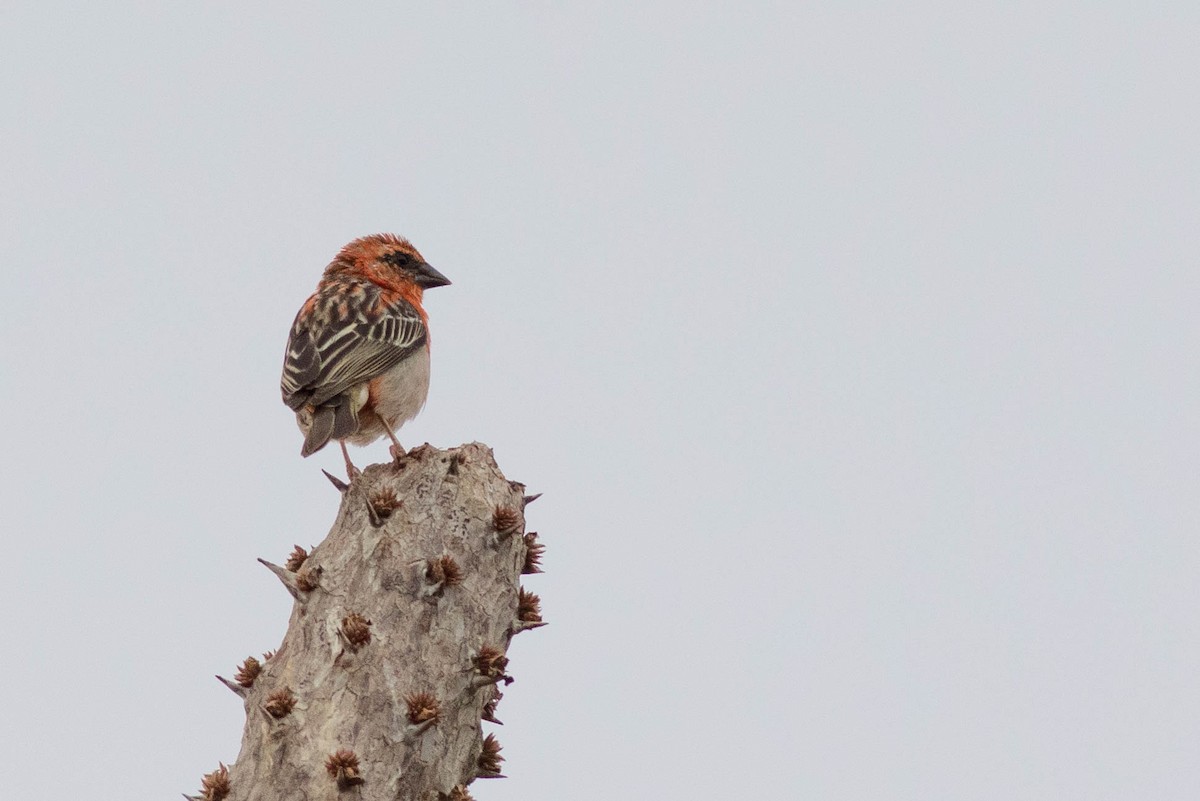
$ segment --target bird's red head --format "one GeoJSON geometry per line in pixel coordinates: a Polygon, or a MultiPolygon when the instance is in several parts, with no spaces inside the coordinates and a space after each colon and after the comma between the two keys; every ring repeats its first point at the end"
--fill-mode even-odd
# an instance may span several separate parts
{"type": "Polygon", "coordinates": [[[424,289],[448,285],[452,282],[427,263],[418,251],[407,239],[391,234],[376,234],[356,239],[343,247],[326,269],[326,277],[342,273],[351,273],[361,275],[380,285],[399,290],[415,290],[418,299],[424,289]]]}

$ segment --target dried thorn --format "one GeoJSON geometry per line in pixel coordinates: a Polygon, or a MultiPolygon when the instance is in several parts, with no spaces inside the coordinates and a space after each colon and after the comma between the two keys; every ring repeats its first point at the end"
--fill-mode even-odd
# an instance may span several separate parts
{"type": "Polygon", "coordinates": [[[549,623],[546,621],[537,620],[539,621],[516,621],[511,625],[509,630],[512,635],[518,634],[530,630],[542,627],[549,623]]]}
{"type": "Polygon", "coordinates": [[[349,485],[323,469],[321,470],[324,474],[340,493],[344,493],[349,489],[349,485]]]}
{"type": "Polygon", "coordinates": [[[475,801],[463,785],[455,785],[449,793],[438,793],[439,801],[475,801]]]}
{"type": "Polygon", "coordinates": [[[190,794],[182,793],[183,797],[189,801],[204,801],[203,796],[188,795],[190,794]]]}
{"type": "Polygon", "coordinates": [[[515,533],[521,527],[522,523],[521,515],[515,509],[497,505],[494,510],[492,522],[494,530],[502,537],[515,533]]]}
{"type": "Polygon", "coordinates": [[[543,493],[538,493],[536,494],[523,496],[523,500],[522,503],[523,507],[528,505],[532,503],[542,496],[543,493]]]}
{"type": "Polygon", "coordinates": [[[538,595],[528,592],[521,586],[518,596],[517,615],[519,621],[533,623],[540,622],[542,619],[541,615],[540,598],[538,595]]]}
{"type": "Polygon", "coordinates": [[[245,698],[247,692],[246,688],[219,675],[215,677],[228,688],[240,697],[245,698]]]}
{"type": "Polygon", "coordinates": [[[477,675],[470,681],[470,687],[476,689],[503,681],[508,685],[513,679],[504,672],[508,664],[508,659],[500,650],[492,646],[485,645],[473,660],[473,665],[477,675]]]}
{"type": "Polygon", "coordinates": [[[276,655],[276,651],[270,650],[263,653],[263,662],[267,661],[276,655]]]}
{"type": "Polygon", "coordinates": [[[502,677],[509,661],[502,651],[493,646],[484,645],[473,661],[477,673],[484,676],[499,678],[502,677]]]}
{"type": "Polygon", "coordinates": [[[352,612],[343,619],[339,631],[351,649],[355,651],[362,646],[371,642],[371,621],[356,612],[352,612]]]}
{"type": "Polygon", "coordinates": [[[386,520],[397,509],[403,506],[403,502],[391,488],[382,488],[372,496],[371,502],[379,516],[386,520]]]}
{"type": "Polygon", "coordinates": [[[462,580],[462,570],[452,556],[444,555],[436,559],[427,560],[424,575],[425,581],[429,583],[424,592],[425,595],[439,595],[444,588],[459,585],[462,580]]]}
{"type": "Polygon", "coordinates": [[[262,666],[258,660],[251,656],[246,658],[234,676],[234,680],[243,687],[248,688],[252,687],[255,681],[261,672],[262,666]]]}
{"type": "Polygon", "coordinates": [[[537,541],[538,536],[537,532],[529,532],[524,535],[524,540],[526,547],[526,551],[522,570],[522,574],[531,574],[542,573],[541,564],[541,560],[545,550],[545,546],[537,541]]]}
{"type": "Polygon", "coordinates": [[[366,504],[372,525],[378,528],[390,517],[395,510],[403,505],[403,501],[398,498],[394,490],[390,488],[383,488],[367,499],[366,504]]]}
{"type": "Polygon", "coordinates": [[[353,751],[346,749],[340,749],[335,753],[330,755],[325,762],[325,767],[330,776],[335,779],[340,790],[346,790],[355,785],[362,784],[364,780],[359,773],[359,759],[353,751]]]}
{"type": "Polygon", "coordinates": [[[200,797],[203,801],[221,801],[229,795],[230,787],[228,768],[223,763],[219,763],[218,769],[202,777],[202,793],[200,797]]]}
{"type": "Polygon", "coordinates": [[[440,713],[440,705],[435,696],[428,692],[416,692],[408,695],[404,698],[407,709],[407,718],[411,724],[419,724],[438,720],[440,713]]]}
{"type": "Polygon", "coordinates": [[[310,592],[314,590],[318,587],[323,570],[322,566],[307,566],[298,572],[295,579],[297,588],[303,592],[310,592]]]}
{"type": "Polygon", "coordinates": [[[504,695],[497,689],[492,698],[485,704],[481,714],[481,719],[499,725],[504,725],[503,722],[496,718],[495,714],[498,703],[504,695]]]}
{"type": "Polygon", "coordinates": [[[299,571],[310,554],[303,548],[297,544],[286,561],[284,567],[289,571],[294,573],[299,571]]]}
{"type": "Polygon", "coordinates": [[[259,557],[258,561],[265,566],[280,579],[291,595],[297,600],[302,600],[301,591],[297,584],[297,576],[288,570],[259,557]]]}
{"type": "Polygon", "coordinates": [[[274,719],[280,719],[290,714],[297,702],[297,698],[288,686],[269,694],[261,708],[274,719]]]}
{"type": "Polygon", "coordinates": [[[488,734],[483,741],[480,755],[477,760],[477,778],[505,778],[500,773],[500,763],[504,761],[504,757],[500,756],[501,746],[494,734],[488,734]]]}

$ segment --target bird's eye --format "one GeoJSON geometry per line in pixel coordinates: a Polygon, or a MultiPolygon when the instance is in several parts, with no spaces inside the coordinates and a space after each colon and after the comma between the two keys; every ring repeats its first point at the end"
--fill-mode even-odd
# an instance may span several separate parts
{"type": "Polygon", "coordinates": [[[410,257],[408,254],[401,251],[393,251],[385,259],[396,266],[402,266],[407,265],[410,261],[410,257]]]}

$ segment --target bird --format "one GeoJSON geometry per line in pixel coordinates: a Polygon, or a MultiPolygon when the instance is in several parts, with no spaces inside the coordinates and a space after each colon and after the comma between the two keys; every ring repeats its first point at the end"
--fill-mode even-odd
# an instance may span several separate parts
{"type": "Polygon", "coordinates": [[[450,280],[430,265],[406,238],[384,233],[360,237],[344,246],[325,269],[315,292],[302,305],[289,331],[280,385],[283,402],[295,413],[297,424],[304,436],[301,455],[306,458],[334,440],[339,442],[351,481],[357,474],[345,444],[366,445],[386,435],[392,440],[391,455],[398,461],[405,453],[394,432],[419,413],[425,403],[429,387],[430,359],[428,316],[422,304],[424,290],[449,285],[450,280]]]}

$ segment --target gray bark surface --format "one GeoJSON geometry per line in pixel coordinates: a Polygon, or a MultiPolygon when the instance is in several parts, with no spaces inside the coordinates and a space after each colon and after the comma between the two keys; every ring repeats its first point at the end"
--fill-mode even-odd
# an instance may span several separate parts
{"type": "Polygon", "coordinates": [[[538,572],[526,562],[528,550],[541,548],[524,536],[524,487],[503,477],[488,447],[474,443],[451,449],[418,448],[396,463],[368,467],[346,490],[332,530],[300,565],[294,557],[286,567],[266,563],[296,599],[286,634],[277,652],[263,660],[249,687],[243,686],[254,666],[222,681],[243,698],[247,717],[239,757],[226,773],[209,773],[197,798],[234,801],[432,800],[468,798],[464,785],[499,773],[493,740],[485,745],[481,724],[506,677],[503,655],[514,633],[541,625],[535,602],[520,592],[521,572],[538,572]],[[452,565],[447,574],[429,563],[451,556],[461,575],[455,584],[452,565]],[[430,703],[420,692],[436,698],[437,717],[429,722],[430,703]]]}

